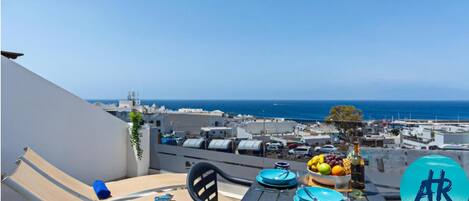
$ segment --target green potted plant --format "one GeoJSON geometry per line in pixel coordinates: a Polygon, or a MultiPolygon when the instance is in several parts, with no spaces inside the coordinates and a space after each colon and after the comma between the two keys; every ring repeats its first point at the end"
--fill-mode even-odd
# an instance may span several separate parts
{"type": "Polygon", "coordinates": [[[130,112],[129,115],[130,120],[132,124],[130,138],[131,145],[134,147],[137,153],[139,160],[141,160],[143,152],[143,151],[140,144],[140,136],[141,138],[139,131],[141,127],[142,118],[142,114],[140,112],[133,110],[135,111],[130,112]]]}

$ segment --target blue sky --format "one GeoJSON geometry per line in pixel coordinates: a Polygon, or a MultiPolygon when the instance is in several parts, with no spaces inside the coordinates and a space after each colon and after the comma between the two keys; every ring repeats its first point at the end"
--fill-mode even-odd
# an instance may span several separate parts
{"type": "Polygon", "coordinates": [[[469,1],[257,1],[250,0],[236,1],[69,1],[3,0],[1,16],[2,49],[26,53],[18,62],[34,72],[83,98],[92,99],[123,98],[129,90],[137,90],[142,98],[175,99],[328,99],[469,100],[469,1]]]}

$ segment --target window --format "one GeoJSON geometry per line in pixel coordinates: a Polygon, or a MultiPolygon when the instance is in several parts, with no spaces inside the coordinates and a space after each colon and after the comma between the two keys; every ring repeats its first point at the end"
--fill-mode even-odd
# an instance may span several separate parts
{"type": "Polygon", "coordinates": [[[157,120],[156,122],[156,126],[159,127],[161,126],[161,124],[160,120],[157,120]]]}

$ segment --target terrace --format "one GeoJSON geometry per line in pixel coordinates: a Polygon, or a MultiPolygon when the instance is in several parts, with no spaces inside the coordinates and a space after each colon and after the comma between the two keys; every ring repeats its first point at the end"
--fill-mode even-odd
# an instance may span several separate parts
{"type": "MultiPolygon", "coordinates": [[[[5,178],[2,183],[2,200],[97,200],[96,196],[92,194],[91,185],[95,180],[103,180],[110,189],[113,196],[110,200],[153,200],[155,196],[169,193],[173,195],[173,200],[191,200],[189,180],[192,168],[203,162],[212,164],[225,174],[218,177],[216,199],[221,200],[270,200],[270,195],[279,200],[289,200],[297,187],[275,191],[270,188],[263,188],[253,180],[261,169],[271,168],[280,160],[268,158],[177,146],[158,144],[157,136],[151,135],[147,126],[142,129],[142,138],[143,158],[139,160],[129,142],[129,125],[21,66],[12,60],[2,56],[2,174],[5,178]],[[29,147],[37,152],[24,152],[23,147],[29,147]]],[[[456,151],[404,150],[376,149],[363,149],[363,154],[370,163],[366,166],[367,184],[365,192],[368,196],[361,200],[399,200],[399,179],[408,165],[420,156],[435,153],[450,156],[462,165],[469,175],[469,152],[456,151]]],[[[307,175],[304,162],[289,161],[290,169],[298,175],[307,175]]],[[[321,185],[306,182],[305,185],[321,185]]]]}

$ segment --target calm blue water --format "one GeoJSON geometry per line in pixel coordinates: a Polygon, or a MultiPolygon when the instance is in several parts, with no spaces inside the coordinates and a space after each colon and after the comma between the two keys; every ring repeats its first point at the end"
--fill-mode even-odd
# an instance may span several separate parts
{"type": "MultiPolygon", "coordinates": [[[[282,100],[278,101],[270,100],[141,100],[142,104],[151,105],[154,103],[159,106],[163,105],[170,109],[189,108],[201,108],[207,110],[220,110],[232,114],[249,114],[262,117],[277,117],[300,120],[323,120],[328,113],[330,108],[336,105],[353,105],[363,111],[365,119],[390,119],[393,117],[403,119],[420,119],[457,120],[459,115],[459,120],[469,120],[469,101],[296,101],[282,100]]],[[[89,100],[89,102],[117,103],[117,100],[89,100]]]]}

